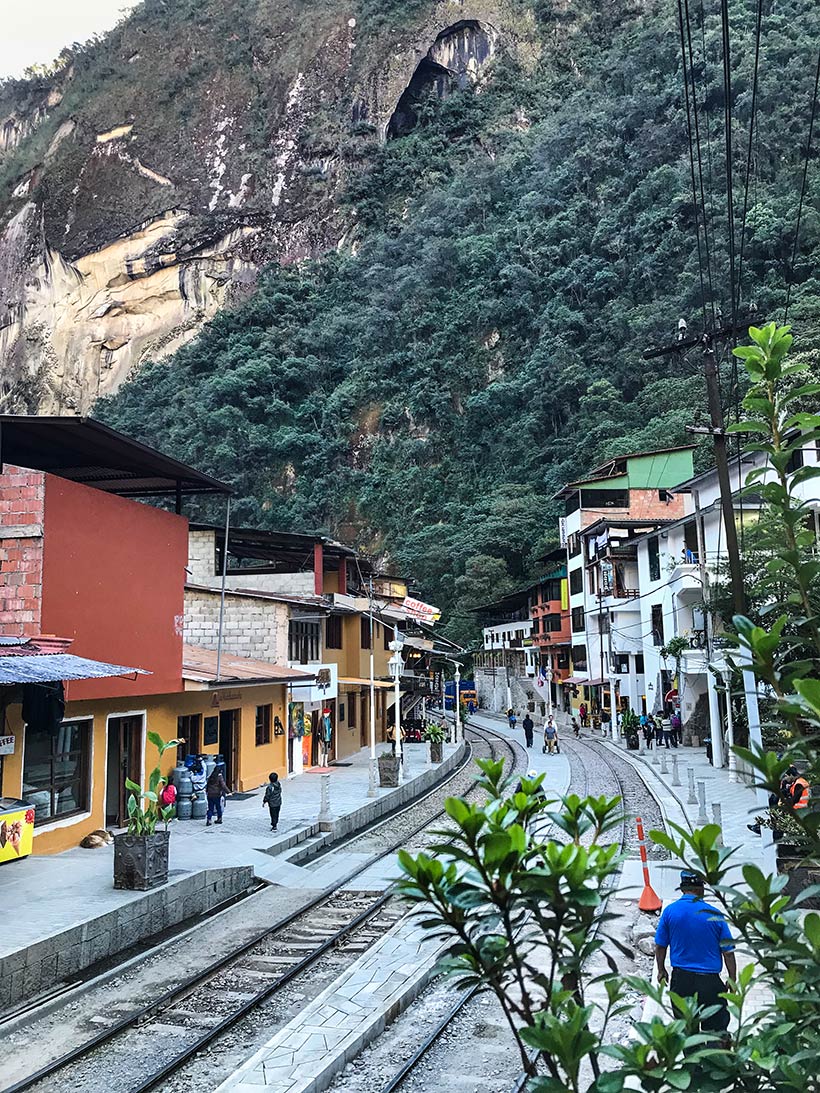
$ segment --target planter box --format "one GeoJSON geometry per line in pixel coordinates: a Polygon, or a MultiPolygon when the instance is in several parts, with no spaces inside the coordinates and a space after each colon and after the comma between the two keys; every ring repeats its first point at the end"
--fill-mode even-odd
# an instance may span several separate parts
{"type": "Polygon", "coordinates": [[[151,835],[137,836],[122,834],[114,836],[114,889],[146,890],[165,884],[168,878],[169,848],[170,832],[162,831],[151,835]]]}
{"type": "Polygon", "coordinates": [[[385,787],[390,788],[399,786],[399,761],[397,757],[388,754],[379,756],[378,760],[379,778],[380,787],[385,787]]]}
{"type": "Polygon", "coordinates": [[[431,762],[437,764],[443,762],[444,758],[444,745],[443,741],[429,741],[430,751],[430,756],[431,762]]]}
{"type": "MultiPolygon", "coordinates": [[[[805,859],[800,855],[791,856],[782,854],[785,845],[778,846],[777,866],[778,872],[788,878],[784,893],[793,898],[797,896],[807,888],[818,883],[818,872],[816,866],[806,864],[805,859]]],[[[799,905],[803,908],[815,908],[820,907],[820,897],[815,896],[805,900],[799,905]]]]}

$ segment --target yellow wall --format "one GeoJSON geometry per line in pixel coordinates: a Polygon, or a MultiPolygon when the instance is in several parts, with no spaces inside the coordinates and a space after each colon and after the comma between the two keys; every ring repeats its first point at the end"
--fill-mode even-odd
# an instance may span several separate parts
{"type": "MultiPolygon", "coordinates": [[[[34,854],[50,854],[76,846],[87,833],[105,826],[107,720],[109,716],[145,713],[145,730],[156,732],[167,741],[177,736],[177,717],[185,714],[218,715],[220,710],[239,709],[239,739],[237,761],[237,788],[241,791],[252,790],[267,782],[269,773],[274,770],[284,779],[287,774],[286,754],[287,736],[273,736],[273,718],[277,716],[287,726],[286,688],[280,684],[219,692],[201,691],[165,695],[66,703],[65,721],[88,717],[93,718],[91,773],[91,815],[72,816],[35,830],[34,854]],[[255,706],[272,704],[271,743],[257,747],[255,741],[255,706]],[[218,706],[212,703],[215,697],[219,698],[218,706]]],[[[8,708],[8,732],[16,737],[15,753],[4,758],[2,795],[17,797],[22,794],[22,767],[24,728],[19,704],[8,708]]],[[[145,780],[158,761],[157,749],[146,740],[144,764],[145,780]]],[[[166,751],[162,764],[163,773],[169,773],[177,763],[177,748],[166,751]]],[[[220,748],[216,744],[202,747],[205,754],[216,754],[220,748]]]]}

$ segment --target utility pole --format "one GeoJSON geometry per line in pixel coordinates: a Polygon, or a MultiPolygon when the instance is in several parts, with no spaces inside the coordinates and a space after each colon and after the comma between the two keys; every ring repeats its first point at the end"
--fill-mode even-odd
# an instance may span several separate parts
{"type": "Polygon", "coordinates": [[[706,383],[710,428],[687,427],[687,432],[711,435],[713,439],[715,460],[719,486],[734,609],[735,614],[745,614],[746,600],[734,513],[723,410],[721,400],[717,362],[714,346],[715,338],[729,336],[733,341],[734,335],[744,330],[747,323],[727,325],[711,333],[705,332],[700,337],[682,338],[672,345],[653,348],[644,352],[643,359],[649,360],[701,346],[704,352],[704,375],[706,383]]]}
{"type": "Polygon", "coordinates": [[[374,666],[374,628],[373,621],[374,591],[372,575],[370,575],[368,586],[368,604],[370,647],[369,666],[369,727],[370,761],[368,797],[373,798],[378,797],[377,784],[377,766],[375,720],[375,689],[374,666]]]}

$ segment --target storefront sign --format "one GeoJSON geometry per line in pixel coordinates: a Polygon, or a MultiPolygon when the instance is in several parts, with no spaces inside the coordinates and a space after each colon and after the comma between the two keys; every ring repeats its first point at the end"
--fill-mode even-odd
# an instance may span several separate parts
{"type": "Polygon", "coordinates": [[[0,755],[10,755],[14,754],[15,748],[15,738],[12,734],[7,736],[0,736],[0,755]]]}
{"type": "Polygon", "coordinates": [[[403,610],[412,618],[425,623],[432,624],[440,618],[441,613],[438,608],[413,598],[409,597],[405,597],[402,604],[403,610]]]}
{"type": "Polygon", "coordinates": [[[319,708],[329,701],[338,698],[338,667],[334,664],[292,664],[293,668],[315,676],[315,680],[303,683],[295,682],[290,684],[293,699],[313,708],[319,708]]]}

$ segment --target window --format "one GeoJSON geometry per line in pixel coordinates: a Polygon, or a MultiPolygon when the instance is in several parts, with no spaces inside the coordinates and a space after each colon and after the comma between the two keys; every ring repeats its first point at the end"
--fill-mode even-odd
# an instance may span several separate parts
{"type": "Polygon", "coordinates": [[[569,558],[574,557],[580,554],[581,550],[581,543],[580,536],[576,533],[572,533],[567,540],[567,547],[569,558]]]}
{"type": "Polygon", "coordinates": [[[583,508],[594,509],[617,508],[629,509],[629,489],[585,489],[580,492],[583,508]]]}
{"type": "Polygon", "coordinates": [[[562,617],[560,613],[554,613],[543,617],[544,633],[553,633],[561,630],[562,622],[562,617]]]}
{"type": "Polygon", "coordinates": [[[348,696],[348,717],[347,722],[349,727],[355,727],[357,722],[357,695],[355,692],[351,692],[348,696]]]}
{"type": "Polygon", "coordinates": [[[360,645],[361,649],[371,649],[371,636],[370,632],[371,624],[371,620],[369,616],[363,615],[360,618],[360,623],[361,641],[360,645]]]}
{"type": "Polygon", "coordinates": [[[661,646],[664,644],[663,621],[663,616],[662,605],[656,604],[651,607],[651,616],[652,638],[655,646],[661,646]]]}
{"type": "Polygon", "coordinates": [[[306,663],[319,660],[321,635],[320,623],[311,621],[302,621],[298,620],[290,620],[289,631],[289,661],[299,663],[306,663]]]}
{"type": "Polygon", "coordinates": [[[660,580],[661,573],[660,568],[660,556],[659,539],[653,536],[648,542],[649,572],[650,580],[655,581],[660,580]]]}
{"type": "Polygon", "coordinates": [[[587,671],[587,651],[585,645],[576,645],[572,647],[572,663],[574,671],[587,671]]]}
{"type": "Polygon", "coordinates": [[[637,674],[643,674],[645,669],[644,666],[644,658],[642,654],[637,654],[635,657],[635,670],[637,674]]]}
{"type": "Polygon", "coordinates": [[[577,511],[580,505],[580,493],[577,491],[573,491],[565,500],[565,515],[569,515],[574,512],[577,511]]]}
{"type": "Polygon", "coordinates": [[[580,568],[571,571],[569,580],[570,594],[575,595],[583,592],[583,570],[580,568]]]}
{"type": "Polygon", "coordinates": [[[670,503],[673,499],[672,494],[668,490],[662,489],[658,491],[658,497],[659,501],[666,503],[670,503]]]}
{"type": "Polygon", "coordinates": [[[580,631],[584,629],[584,610],[583,606],[578,606],[580,607],[573,608],[571,614],[571,625],[573,631],[580,631]]]}
{"type": "Polygon", "coordinates": [[[791,454],[787,463],[786,468],[786,473],[793,473],[805,465],[805,452],[803,448],[796,448],[791,454]]]}
{"type": "Polygon", "coordinates": [[[192,754],[200,754],[202,749],[200,735],[202,715],[198,714],[179,716],[177,720],[177,737],[183,740],[185,744],[181,745],[180,757],[192,754]]]}
{"type": "Polygon", "coordinates": [[[541,603],[544,604],[554,601],[560,601],[561,597],[561,582],[560,578],[553,578],[543,582],[541,586],[541,603]]]}
{"type": "Polygon", "coordinates": [[[255,732],[255,738],[256,746],[262,746],[270,743],[271,739],[272,705],[269,704],[256,707],[255,732]]]}
{"type": "Polygon", "coordinates": [[[389,651],[390,643],[393,639],[393,631],[389,626],[385,625],[383,627],[383,647],[385,651],[389,651]]]}
{"type": "Polygon", "coordinates": [[[90,808],[90,792],[91,720],[62,722],[56,733],[26,727],[22,794],[35,807],[35,825],[84,811],[90,808]]]}
{"type": "Polygon", "coordinates": [[[326,629],[325,640],[326,648],[331,649],[342,649],[343,645],[342,640],[342,617],[339,615],[329,615],[326,621],[326,629]]]}

